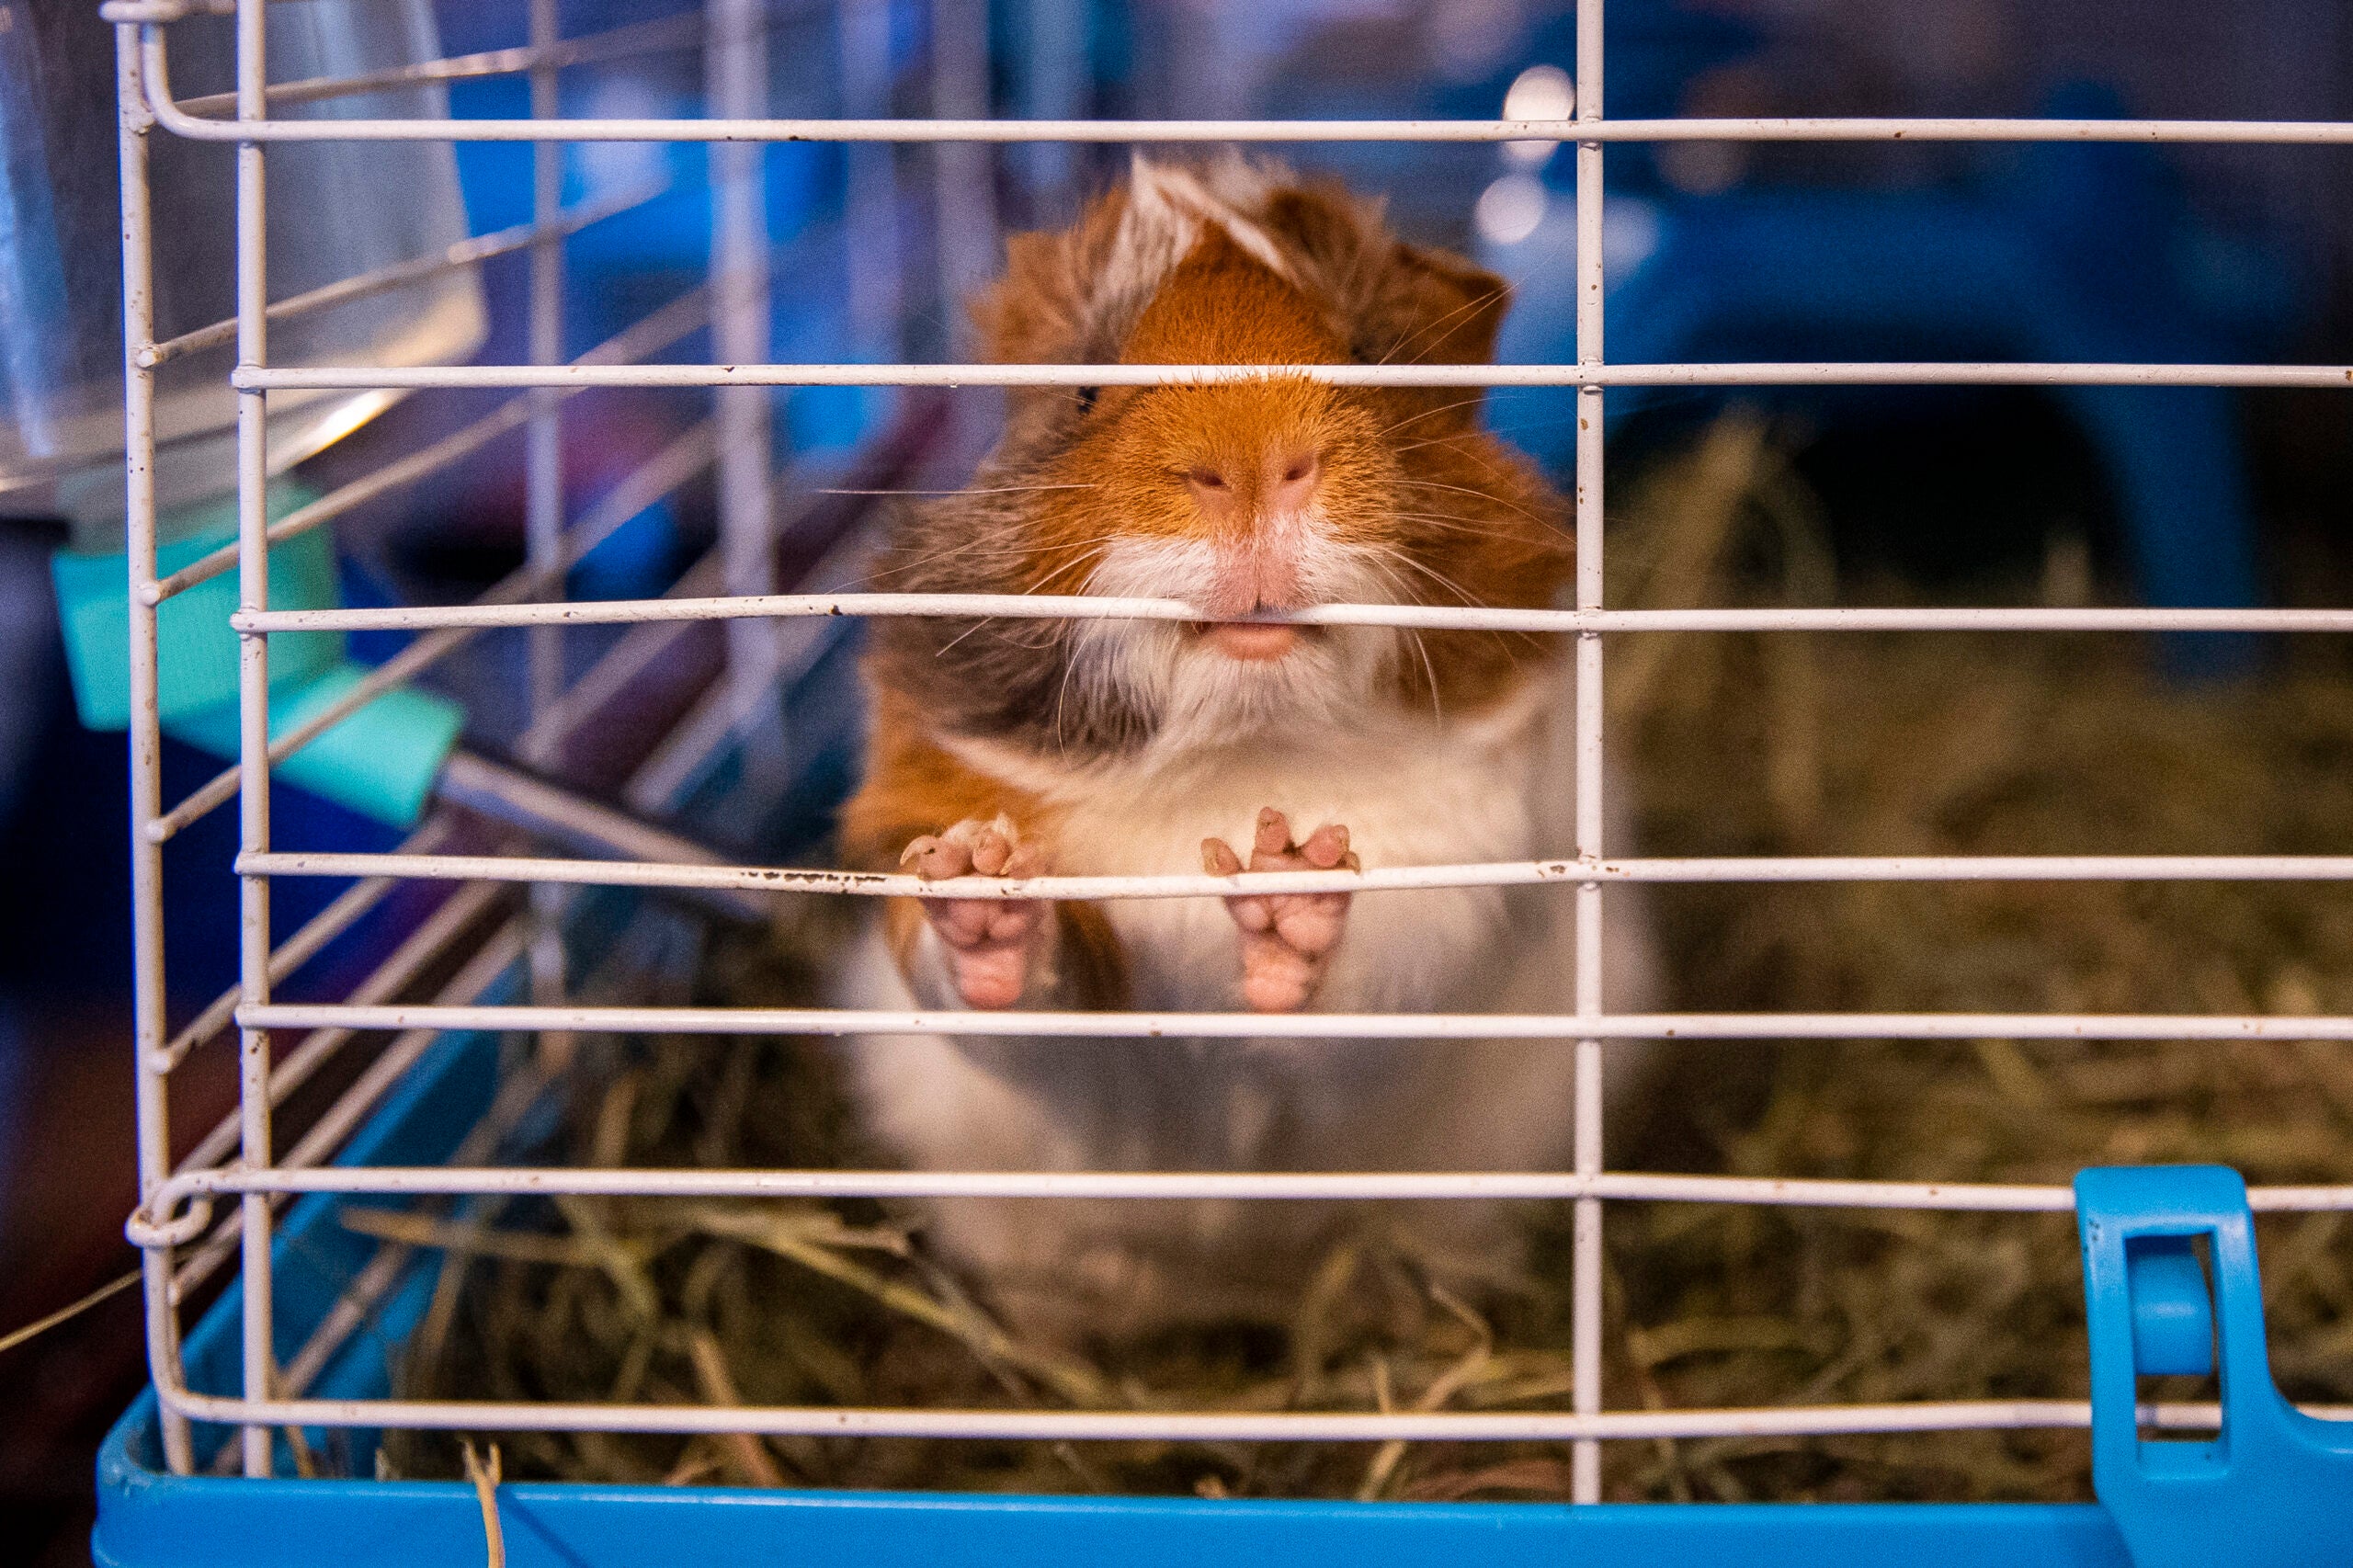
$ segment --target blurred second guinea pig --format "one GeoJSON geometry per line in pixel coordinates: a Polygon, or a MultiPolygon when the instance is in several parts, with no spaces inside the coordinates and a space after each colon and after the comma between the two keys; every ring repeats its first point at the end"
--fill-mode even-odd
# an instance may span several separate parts
{"type": "MultiPolygon", "coordinates": [[[[869,770],[842,823],[847,863],[940,881],[938,897],[889,900],[843,970],[837,1002],[880,1008],[1299,1013],[1563,1013],[1574,1007],[1574,884],[1080,902],[956,897],[956,876],[1120,875],[1522,861],[1574,853],[1576,821],[1569,649],[1550,639],[1485,632],[1271,624],[1245,618],[1334,603],[1550,607],[1574,567],[1564,502],[1529,462],[1483,429],[1477,389],[1340,388],[1279,374],[1221,384],[1022,389],[1011,394],[1006,435],[964,492],[898,514],[875,580],[889,591],[1157,597],[1193,606],[1197,620],[895,619],[875,621],[867,669],[875,704],[869,770]]],[[[1524,1170],[1564,1167],[1571,1156],[1575,1048],[1567,1040],[1296,1040],[1273,1031],[1250,1039],[873,1036],[847,1048],[866,1127],[898,1159],[940,1170],[1524,1170]]],[[[1401,243],[1373,201],[1233,157],[1195,168],[1142,161],[1066,232],[1016,237],[1006,275],[976,306],[990,357],[1000,362],[1302,366],[1489,362],[1508,298],[1503,282],[1458,257],[1401,243]]],[[[929,1232],[1025,1330],[1077,1340],[1225,1315],[1281,1314],[1336,1226],[1366,1216],[1337,1202],[958,1199],[931,1203],[929,1232]]],[[[1508,1273],[1518,1245],[1502,1205],[1450,1201],[1382,1210],[1435,1264],[1508,1273]]],[[[1649,939],[1634,889],[1615,889],[1603,925],[1604,995],[1613,1010],[1640,1010],[1654,992],[1649,939]]],[[[1631,1047],[1612,1048],[1613,1100],[1641,1092],[1631,1047]]]]}

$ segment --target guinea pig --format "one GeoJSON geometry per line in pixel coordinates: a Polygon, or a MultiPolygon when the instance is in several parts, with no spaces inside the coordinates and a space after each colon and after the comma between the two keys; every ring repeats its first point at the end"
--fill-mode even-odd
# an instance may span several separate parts
{"type": "MultiPolygon", "coordinates": [[[[1015,391],[1002,438],[966,491],[896,516],[874,580],[892,591],[1171,597],[1199,608],[1198,621],[892,619],[873,622],[865,667],[874,701],[867,772],[841,820],[845,863],[939,881],[938,896],[889,900],[841,968],[838,1001],[878,1008],[1315,1012],[1566,1012],[1573,1006],[1576,896],[1573,885],[1052,903],[955,897],[956,877],[1392,867],[1552,858],[1574,852],[1574,694],[1565,646],[1534,636],[1245,620],[1330,603],[1549,607],[1574,567],[1563,500],[1529,463],[1485,431],[1475,389],[1345,389],[1280,375],[1235,382],[1015,391]]],[[[1567,1165],[1574,1108],[1572,1041],[1303,1040],[878,1036],[845,1046],[865,1127],[896,1158],[940,1170],[1532,1170],[1567,1165]]],[[[1400,242],[1374,202],[1233,156],[1191,169],[1142,159],[1068,231],[1015,237],[1006,274],[974,308],[996,362],[1297,365],[1490,362],[1507,289],[1461,258],[1400,242]]],[[[1026,1331],[1074,1339],[1284,1311],[1350,1206],[1271,1200],[955,1199],[930,1204],[927,1233],[1026,1331]]],[[[1500,1205],[1436,1201],[1384,1210],[1427,1258],[1493,1275],[1518,1261],[1500,1205]]],[[[1619,888],[1604,922],[1605,997],[1634,1011],[1652,994],[1652,950],[1633,890],[1619,888]]]]}

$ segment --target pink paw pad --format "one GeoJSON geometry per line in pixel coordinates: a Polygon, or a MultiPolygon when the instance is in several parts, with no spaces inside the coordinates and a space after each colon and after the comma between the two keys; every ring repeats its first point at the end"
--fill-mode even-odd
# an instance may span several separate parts
{"type": "MultiPolygon", "coordinates": [[[[1342,892],[1236,896],[1225,902],[1242,935],[1243,999],[1254,1012],[1301,1011],[1312,998],[1344,931],[1351,893],[1342,892]]],[[[1247,870],[1361,869],[1344,825],[1324,824],[1298,844],[1283,813],[1270,807],[1260,812],[1247,870]]],[[[1203,866],[1211,875],[1231,876],[1245,869],[1241,858],[1224,841],[1211,837],[1202,843],[1203,866]]]]}
{"type": "MultiPolygon", "coordinates": [[[[991,898],[923,897],[921,906],[947,952],[960,994],[969,1007],[995,1010],[1012,1006],[1022,998],[1045,928],[1045,901],[991,898]]],[[[1034,845],[1024,842],[1009,819],[1001,814],[992,822],[966,819],[939,835],[918,836],[903,852],[900,864],[926,881],[944,881],[969,875],[1019,878],[1043,874],[1043,855],[1034,845]]]]}

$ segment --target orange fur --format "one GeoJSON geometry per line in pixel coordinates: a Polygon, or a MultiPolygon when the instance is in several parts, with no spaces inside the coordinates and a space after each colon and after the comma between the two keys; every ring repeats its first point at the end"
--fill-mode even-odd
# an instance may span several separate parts
{"type": "MultiPolygon", "coordinates": [[[[1075,592],[1107,535],[1200,537],[1214,526],[1186,493],[1185,473],[1204,463],[1255,474],[1254,454],[1271,449],[1318,449],[1324,458],[1320,498],[1336,536],[1403,552],[1405,597],[1422,602],[1537,608],[1552,602],[1574,565],[1563,503],[1524,459],[1476,426],[1479,389],[1340,389],[1281,377],[1251,383],[1105,389],[1079,437],[1043,479],[1071,488],[1040,497],[1022,592],[1075,592]]],[[[1119,353],[1119,363],[1336,364],[1353,356],[1341,301],[1319,300],[1263,266],[1213,227],[1149,301],[1119,353]]],[[[1381,257],[1349,256],[1346,266],[1369,274],[1354,336],[1392,346],[1381,357],[1398,362],[1489,362],[1509,295],[1504,283],[1456,258],[1397,243],[1381,257]]],[[[977,310],[999,358],[1058,358],[1070,330],[1069,290],[1109,244],[1128,199],[1123,189],[1099,199],[1068,233],[1019,236],[1006,277],[977,310]]],[[[1397,699],[1415,708],[1473,709],[1502,695],[1522,660],[1542,652],[1537,640],[1507,634],[1427,631],[1394,677],[1397,699]]],[[[1269,205],[1269,228],[1330,252],[1360,239],[1349,199],[1336,189],[1284,190],[1269,205]]]]}
{"type": "MultiPolygon", "coordinates": [[[[1026,837],[1041,844],[1051,867],[1055,818],[1031,796],[963,766],[932,742],[906,704],[885,689],[877,697],[867,779],[843,810],[841,833],[844,864],[854,869],[887,872],[900,870],[899,857],[910,841],[968,819],[1011,818],[1026,837]]],[[[1094,903],[1063,900],[1055,906],[1062,966],[1074,995],[1090,1007],[1123,1006],[1127,994],[1125,955],[1101,908],[1094,903]]],[[[919,900],[897,897],[885,901],[885,938],[904,968],[925,922],[919,900]]]]}
{"type": "Polygon", "coordinates": [[[933,741],[912,706],[886,687],[877,687],[867,772],[860,789],[845,805],[840,820],[841,855],[847,869],[894,873],[908,842],[918,835],[938,833],[961,821],[1008,815],[1026,835],[1051,836],[1052,824],[1035,798],[961,764],[933,741]]]}

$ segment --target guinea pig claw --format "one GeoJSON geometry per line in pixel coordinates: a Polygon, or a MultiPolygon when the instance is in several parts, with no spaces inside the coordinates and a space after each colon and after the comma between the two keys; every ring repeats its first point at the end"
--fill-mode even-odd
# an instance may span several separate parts
{"type": "Polygon", "coordinates": [[[1223,840],[1217,838],[1209,838],[1202,841],[1201,853],[1204,870],[1208,875],[1222,877],[1239,874],[1245,869],[1242,860],[1223,840]]]}
{"type": "Polygon", "coordinates": [[[973,852],[965,845],[942,835],[924,835],[911,842],[902,856],[902,867],[912,864],[915,874],[926,881],[950,879],[964,875],[972,869],[973,852]]]}
{"type": "Polygon", "coordinates": [[[1281,856],[1290,847],[1290,831],[1285,815],[1275,808],[1263,808],[1256,820],[1254,847],[1254,869],[1276,869],[1255,866],[1255,859],[1260,856],[1281,856]]]}
{"type": "Polygon", "coordinates": [[[1300,847],[1300,854],[1314,869],[1328,869],[1336,868],[1350,858],[1347,828],[1337,824],[1327,824],[1317,829],[1300,847]]]}
{"type": "Polygon", "coordinates": [[[1014,846],[1006,837],[993,828],[982,830],[975,837],[971,855],[972,869],[976,874],[995,877],[1002,874],[1014,851],[1014,846]]]}

